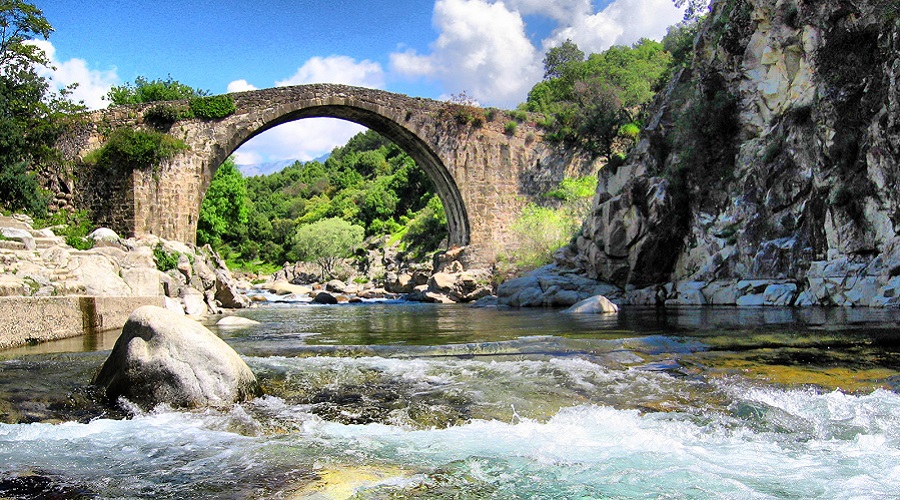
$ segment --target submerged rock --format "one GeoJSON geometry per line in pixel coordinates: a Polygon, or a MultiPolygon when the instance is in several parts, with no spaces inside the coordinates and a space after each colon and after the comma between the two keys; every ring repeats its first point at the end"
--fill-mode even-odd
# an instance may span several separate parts
{"type": "Polygon", "coordinates": [[[155,306],[144,306],[134,311],[124,327],[122,333],[93,383],[104,388],[108,399],[114,400],[122,396],[147,409],[163,403],[176,407],[197,407],[226,404],[242,401],[261,395],[259,384],[250,369],[233,349],[206,328],[192,320],[155,306]]]}

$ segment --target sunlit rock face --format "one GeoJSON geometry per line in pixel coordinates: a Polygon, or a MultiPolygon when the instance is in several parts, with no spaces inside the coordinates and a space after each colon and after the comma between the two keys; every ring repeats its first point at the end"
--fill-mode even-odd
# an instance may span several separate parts
{"type": "Polygon", "coordinates": [[[900,266],[900,111],[900,23],[873,1],[730,0],[717,2],[697,40],[693,65],[681,73],[659,98],[643,138],[625,166],[602,174],[592,213],[577,241],[577,256],[572,260],[590,276],[630,288],[633,301],[640,303],[886,306],[900,304],[896,281],[900,266]],[[715,115],[719,108],[731,111],[727,121],[715,115]],[[708,120],[724,120],[709,128],[708,120]]]}
{"type": "Polygon", "coordinates": [[[222,340],[198,323],[186,317],[155,306],[145,306],[134,311],[126,324],[110,355],[93,382],[104,388],[110,401],[122,397],[148,410],[159,404],[166,404],[173,407],[198,407],[229,404],[250,399],[262,394],[254,375],[236,352],[222,340]]]}

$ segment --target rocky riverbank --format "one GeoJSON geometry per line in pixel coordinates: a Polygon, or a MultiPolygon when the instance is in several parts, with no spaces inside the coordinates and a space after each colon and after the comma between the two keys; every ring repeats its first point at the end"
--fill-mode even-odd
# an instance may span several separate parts
{"type": "Polygon", "coordinates": [[[0,314],[0,348],[27,343],[79,335],[91,330],[121,328],[131,311],[142,305],[158,305],[198,319],[227,309],[249,307],[250,303],[220,258],[209,248],[198,248],[149,236],[140,238],[122,238],[107,229],[98,229],[87,237],[89,249],[81,251],[70,246],[50,228],[35,230],[31,219],[21,215],[0,218],[0,296],[10,314],[0,314]]]}

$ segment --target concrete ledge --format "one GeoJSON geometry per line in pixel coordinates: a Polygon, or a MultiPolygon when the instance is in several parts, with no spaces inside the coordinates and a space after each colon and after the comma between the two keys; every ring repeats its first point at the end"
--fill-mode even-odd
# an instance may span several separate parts
{"type": "Polygon", "coordinates": [[[0,297],[0,349],[4,349],[27,344],[79,336],[92,331],[121,328],[133,310],[144,305],[164,306],[163,296],[128,297],[61,296],[63,297],[0,297]]]}

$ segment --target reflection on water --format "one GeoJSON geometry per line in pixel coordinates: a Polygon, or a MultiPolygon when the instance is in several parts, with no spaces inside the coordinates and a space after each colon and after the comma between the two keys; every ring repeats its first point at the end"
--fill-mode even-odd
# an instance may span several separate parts
{"type": "Polygon", "coordinates": [[[507,310],[397,303],[331,306],[280,306],[239,312],[262,323],[237,330],[212,328],[244,356],[268,394],[244,405],[190,412],[159,408],[152,412],[105,408],[87,382],[108,354],[117,332],[0,352],[0,491],[0,497],[113,498],[473,498],[596,498],[645,497],[704,498],[897,497],[900,477],[900,330],[894,310],[696,308],[675,310],[626,308],[618,316],[574,316],[551,310],[507,310]]]}

